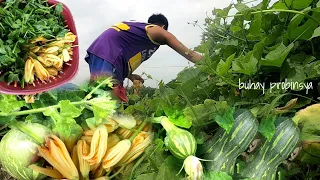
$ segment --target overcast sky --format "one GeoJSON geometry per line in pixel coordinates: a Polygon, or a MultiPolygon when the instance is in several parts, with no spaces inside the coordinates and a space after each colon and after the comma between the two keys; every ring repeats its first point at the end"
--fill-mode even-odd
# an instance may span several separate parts
{"type": "MultiPolygon", "coordinates": [[[[84,60],[86,50],[94,40],[98,36],[106,29],[110,26],[121,21],[128,20],[147,21],[148,17],[154,13],[162,13],[168,18],[169,24],[169,32],[173,33],[177,38],[189,48],[193,48],[200,44],[201,34],[202,30],[198,27],[194,27],[186,22],[199,21],[199,25],[203,25],[207,12],[210,17],[213,8],[226,8],[231,2],[231,0],[137,0],[133,1],[127,0],[59,0],[67,5],[73,14],[79,39],[80,51],[80,66],[78,74],[71,83],[79,84],[89,80],[89,68],[87,64],[84,60]]],[[[155,80],[163,80],[167,82],[175,78],[177,74],[185,67],[189,65],[188,61],[167,46],[161,46],[157,52],[147,61],[142,64],[134,73],[137,74],[144,72],[151,75],[155,80]]],[[[148,80],[144,82],[146,86],[156,87],[158,83],[153,80],[148,80]]]]}

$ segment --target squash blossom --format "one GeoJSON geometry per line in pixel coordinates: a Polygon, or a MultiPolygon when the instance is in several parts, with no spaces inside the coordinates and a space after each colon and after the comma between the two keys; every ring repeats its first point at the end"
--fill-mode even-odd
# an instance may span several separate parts
{"type": "Polygon", "coordinates": [[[63,63],[63,56],[62,54],[58,55],[58,58],[61,60],[53,62],[53,66],[59,70],[62,69],[63,63]]]}
{"type": "Polygon", "coordinates": [[[91,144],[92,140],[92,136],[81,136],[81,140],[85,140],[88,144],[91,144]]]}
{"type": "Polygon", "coordinates": [[[105,125],[99,125],[95,130],[91,141],[90,148],[90,152],[88,155],[84,155],[83,158],[88,161],[89,165],[97,164],[100,163],[105,154],[107,150],[107,146],[108,134],[107,129],[105,125]]]}
{"type": "Polygon", "coordinates": [[[193,156],[188,156],[184,161],[184,166],[185,172],[189,175],[188,179],[193,180],[201,180],[203,177],[203,168],[201,163],[197,157],[193,156]]]}
{"type": "Polygon", "coordinates": [[[51,77],[52,76],[53,77],[58,75],[58,70],[55,68],[51,67],[47,67],[46,69],[49,73],[51,77]]]}
{"type": "Polygon", "coordinates": [[[132,142],[132,146],[131,147],[125,156],[119,161],[118,165],[127,164],[128,164],[133,161],[142,154],[147,147],[152,143],[153,138],[153,134],[152,134],[145,132],[141,132],[136,136],[132,142]]]}
{"type": "Polygon", "coordinates": [[[54,53],[58,51],[59,49],[59,47],[57,46],[51,46],[53,47],[49,47],[45,49],[44,50],[45,53],[54,53]]]}
{"type": "Polygon", "coordinates": [[[119,124],[114,120],[110,118],[106,124],[105,122],[105,125],[107,128],[108,133],[114,132],[119,126],[119,124]]]}
{"type": "Polygon", "coordinates": [[[118,128],[116,131],[117,134],[121,136],[121,138],[126,139],[127,139],[134,133],[130,130],[125,128],[118,128]]]}
{"type": "Polygon", "coordinates": [[[30,47],[30,51],[34,53],[37,53],[40,49],[40,47],[39,46],[35,46],[31,48],[30,47]]]}
{"type": "Polygon", "coordinates": [[[63,49],[62,51],[63,59],[64,62],[68,62],[71,58],[67,49],[63,49]]]}
{"type": "Polygon", "coordinates": [[[64,42],[74,42],[76,39],[76,35],[75,35],[71,32],[67,32],[69,33],[66,33],[63,39],[64,40],[66,41],[64,42]]]}
{"type": "MultiPolygon", "coordinates": [[[[79,179],[79,176],[78,171],[74,163],[71,158],[69,153],[65,145],[58,137],[54,135],[50,135],[47,139],[46,137],[46,143],[47,147],[43,145],[37,149],[39,149],[39,156],[43,157],[47,162],[53,166],[53,168],[57,170],[64,177],[68,179],[79,179]]],[[[44,168],[38,167],[37,168],[36,165],[32,166],[34,170],[38,170],[39,172],[51,177],[55,176],[55,177],[59,174],[53,170],[49,168],[44,168]]]]}
{"type": "Polygon", "coordinates": [[[44,57],[45,61],[50,61],[54,63],[57,62],[61,62],[62,60],[57,56],[53,54],[45,54],[44,57]]]}
{"type": "Polygon", "coordinates": [[[45,43],[49,41],[48,40],[42,36],[40,36],[30,41],[32,44],[39,42],[45,43]]]}
{"type": "Polygon", "coordinates": [[[35,60],[34,62],[35,66],[34,66],[37,78],[38,78],[42,81],[43,81],[47,80],[50,76],[49,72],[43,67],[39,61],[35,60]]]}
{"type": "Polygon", "coordinates": [[[26,83],[30,83],[32,84],[34,80],[34,72],[35,62],[33,58],[29,57],[28,57],[25,63],[24,78],[24,79],[26,83]]]}
{"type": "Polygon", "coordinates": [[[90,171],[90,167],[89,163],[85,160],[84,161],[83,156],[89,154],[90,150],[90,148],[88,144],[83,140],[79,140],[76,146],[77,146],[77,153],[79,164],[79,169],[83,177],[88,177],[90,171]]]}
{"type": "Polygon", "coordinates": [[[43,56],[39,55],[41,56],[37,56],[36,59],[41,62],[41,64],[45,67],[49,67],[53,65],[53,62],[49,61],[48,61],[44,58],[44,54],[43,56]]]}
{"type": "Polygon", "coordinates": [[[131,142],[129,139],[125,139],[123,140],[122,140],[113,147],[107,151],[106,155],[105,156],[102,161],[103,167],[107,172],[110,171],[111,167],[115,166],[125,155],[129,150],[131,146],[131,142]]]}

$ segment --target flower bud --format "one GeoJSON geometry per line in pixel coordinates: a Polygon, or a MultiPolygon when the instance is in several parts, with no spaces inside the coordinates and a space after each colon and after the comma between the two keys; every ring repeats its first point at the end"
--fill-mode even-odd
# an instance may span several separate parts
{"type": "Polygon", "coordinates": [[[32,57],[28,57],[25,63],[24,75],[24,79],[26,83],[32,84],[34,80],[34,72],[35,62],[32,57]]]}
{"type": "Polygon", "coordinates": [[[123,139],[127,139],[134,133],[130,130],[125,128],[118,128],[116,131],[117,134],[123,139]]]}
{"type": "Polygon", "coordinates": [[[188,178],[191,180],[201,180],[203,176],[203,168],[201,163],[197,157],[193,156],[188,156],[184,161],[184,167],[185,171],[189,176],[188,178]]]}
{"type": "Polygon", "coordinates": [[[107,150],[107,146],[108,134],[106,126],[102,125],[99,125],[95,130],[91,141],[90,148],[90,153],[86,155],[83,156],[84,159],[88,161],[89,165],[97,164],[100,163],[105,154],[107,150]]]}
{"type": "Polygon", "coordinates": [[[46,69],[50,75],[51,76],[57,76],[59,72],[58,71],[58,70],[52,67],[47,67],[46,69]]]}
{"type": "Polygon", "coordinates": [[[111,168],[119,162],[129,150],[131,146],[131,141],[127,139],[123,139],[125,140],[122,140],[113,147],[108,150],[105,156],[102,161],[103,168],[108,172],[111,168]]]}
{"type": "Polygon", "coordinates": [[[40,49],[40,47],[39,46],[35,46],[31,48],[30,51],[34,53],[38,52],[40,49]]]}
{"type": "Polygon", "coordinates": [[[35,64],[35,70],[37,78],[38,78],[42,81],[43,81],[47,80],[50,76],[49,72],[42,66],[40,62],[36,60],[35,62],[34,60],[35,64]]]}
{"type": "Polygon", "coordinates": [[[148,146],[152,143],[153,135],[150,134],[145,132],[141,132],[136,136],[132,142],[132,146],[131,147],[124,157],[119,161],[118,165],[127,164],[128,164],[133,161],[141,155],[148,146]]]}
{"type": "Polygon", "coordinates": [[[58,51],[59,49],[59,47],[57,46],[51,46],[53,47],[49,47],[44,50],[45,53],[54,53],[58,51]]]}
{"type": "Polygon", "coordinates": [[[75,35],[71,32],[69,32],[65,34],[64,39],[65,40],[69,42],[74,42],[76,39],[76,35],[75,35]]]}
{"type": "Polygon", "coordinates": [[[62,51],[63,59],[64,62],[68,62],[71,58],[67,49],[63,49],[62,51]]]}
{"type": "Polygon", "coordinates": [[[44,67],[49,67],[53,65],[53,62],[52,61],[48,61],[48,60],[43,57],[45,56],[37,56],[37,60],[41,62],[44,67]]]}
{"type": "Polygon", "coordinates": [[[88,144],[83,140],[79,140],[77,144],[77,153],[79,164],[79,169],[83,177],[88,177],[90,171],[90,167],[89,163],[85,160],[84,161],[83,156],[89,154],[90,150],[90,148],[88,144]]]}
{"type": "Polygon", "coordinates": [[[108,122],[105,123],[105,125],[107,128],[108,133],[114,132],[119,126],[119,124],[117,122],[110,118],[109,120],[108,118],[108,122]]]}
{"type": "Polygon", "coordinates": [[[52,165],[54,169],[55,169],[60,173],[66,178],[69,179],[78,179],[79,177],[78,171],[65,145],[62,140],[60,140],[57,136],[53,135],[50,135],[46,140],[46,146],[44,145],[38,148],[39,150],[39,155],[45,159],[48,163],[52,165]]]}
{"type": "Polygon", "coordinates": [[[48,41],[47,39],[41,36],[38,37],[30,41],[32,44],[39,42],[40,42],[44,43],[48,41]]]}

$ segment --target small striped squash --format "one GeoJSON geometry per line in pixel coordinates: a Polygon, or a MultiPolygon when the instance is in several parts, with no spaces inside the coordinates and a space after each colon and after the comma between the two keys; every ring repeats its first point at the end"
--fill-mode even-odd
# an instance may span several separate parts
{"type": "Polygon", "coordinates": [[[163,116],[160,123],[163,126],[167,133],[167,135],[164,142],[166,146],[175,157],[183,160],[187,158],[188,156],[195,155],[197,147],[196,141],[193,135],[188,131],[180,128],[171,123],[168,118],[164,117],[163,116]]]}

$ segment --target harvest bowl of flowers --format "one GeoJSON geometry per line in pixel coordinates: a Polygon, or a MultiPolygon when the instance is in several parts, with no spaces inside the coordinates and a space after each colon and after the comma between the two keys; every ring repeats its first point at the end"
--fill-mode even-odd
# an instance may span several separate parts
{"type": "Polygon", "coordinates": [[[35,94],[50,90],[60,86],[68,82],[77,74],[79,62],[79,56],[78,39],[75,24],[71,12],[68,7],[64,4],[54,0],[46,0],[42,1],[6,1],[0,2],[0,87],[0,93],[20,95],[28,95],[35,94]]]}

